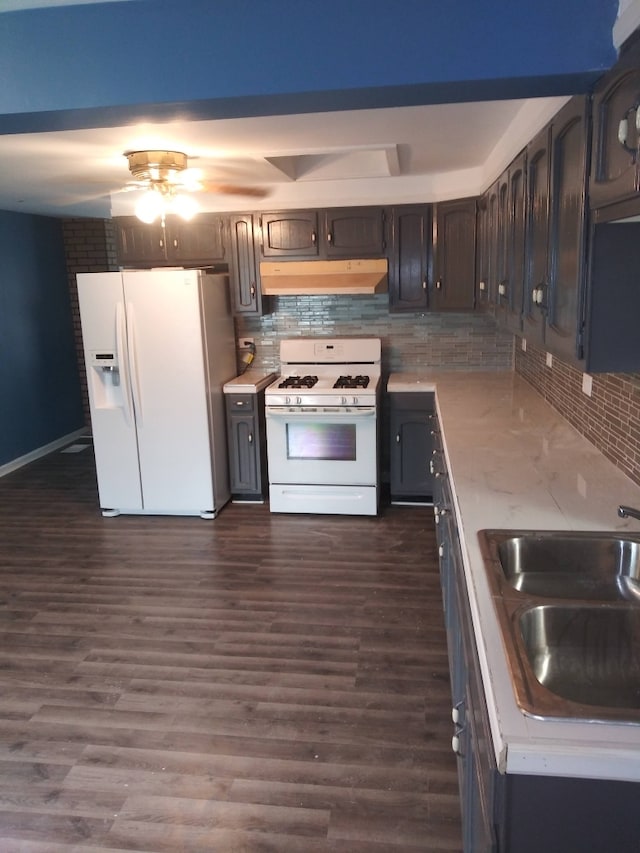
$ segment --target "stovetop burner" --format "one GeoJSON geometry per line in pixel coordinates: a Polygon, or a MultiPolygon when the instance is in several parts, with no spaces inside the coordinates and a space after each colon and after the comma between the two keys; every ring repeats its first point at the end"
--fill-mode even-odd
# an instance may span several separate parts
{"type": "Polygon", "coordinates": [[[278,388],[291,388],[295,389],[306,388],[312,388],[318,381],[318,376],[307,375],[303,376],[289,376],[279,383],[278,388]]]}
{"type": "Polygon", "coordinates": [[[367,388],[370,380],[368,375],[359,375],[355,376],[345,375],[338,378],[333,386],[334,388],[338,389],[343,388],[347,389],[358,388],[367,388]]]}

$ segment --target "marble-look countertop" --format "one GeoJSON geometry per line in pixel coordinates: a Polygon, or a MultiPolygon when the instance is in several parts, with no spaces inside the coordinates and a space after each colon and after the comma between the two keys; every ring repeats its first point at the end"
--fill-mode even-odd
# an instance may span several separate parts
{"type": "Polygon", "coordinates": [[[265,373],[255,370],[249,370],[244,373],[228,381],[223,387],[223,392],[228,394],[235,393],[257,393],[277,378],[277,374],[271,372],[265,373]]]}
{"type": "Polygon", "coordinates": [[[498,622],[484,568],[477,534],[482,528],[640,531],[640,521],[617,517],[617,506],[622,503],[640,508],[640,489],[550,407],[528,383],[513,372],[442,372],[418,374],[391,374],[387,387],[389,391],[435,390],[462,545],[465,572],[498,768],[504,772],[542,774],[640,781],[640,725],[625,723],[578,722],[573,720],[541,720],[525,715],[516,704],[498,622]]]}

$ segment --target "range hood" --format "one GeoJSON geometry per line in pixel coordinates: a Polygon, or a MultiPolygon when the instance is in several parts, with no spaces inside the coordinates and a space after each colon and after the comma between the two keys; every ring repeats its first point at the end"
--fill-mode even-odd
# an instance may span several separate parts
{"type": "Polygon", "coordinates": [[[387,292],[388,286],[387,278],[388,264],[386,259],[359,259],[353,260],[260,262],[261,288],[263,295],[289,295],[374,294],[387,292]]]}

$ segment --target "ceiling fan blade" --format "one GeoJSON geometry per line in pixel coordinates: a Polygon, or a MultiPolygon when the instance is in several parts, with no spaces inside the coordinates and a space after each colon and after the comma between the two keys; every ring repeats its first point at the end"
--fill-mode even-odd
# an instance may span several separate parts
{"type": "Polygon", "coordinates": [[[269,190],[263,187],[252,186],[231,184],[223,184],[205,180],[199,182],[203,191],[213,193],[250,196],[256,198],[263,198],[269,195],[269,190]]]}

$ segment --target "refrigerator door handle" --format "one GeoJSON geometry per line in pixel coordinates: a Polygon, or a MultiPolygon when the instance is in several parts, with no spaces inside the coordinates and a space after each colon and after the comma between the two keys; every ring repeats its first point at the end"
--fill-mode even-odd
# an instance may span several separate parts
{"type": "Polygon", "coordinates": [[[131,386],[129,373],[127,345],[126,338],[126,321],[123,303],[118,302],[116,306],[116,347],[123,401],[123,410],[126,424],[130,426],[133,424],[133,407],[131,395],[131,386]]]}
{"type": "Polygon", "coordinates": [[[135,330],[135,315],[133,305],[127,302],[127,338],[128,360],[130,371],[130,382],[136,421],[138,426],[142,426],[142,403],[138,373],[138,369],[136,353],[135,330]]]}

